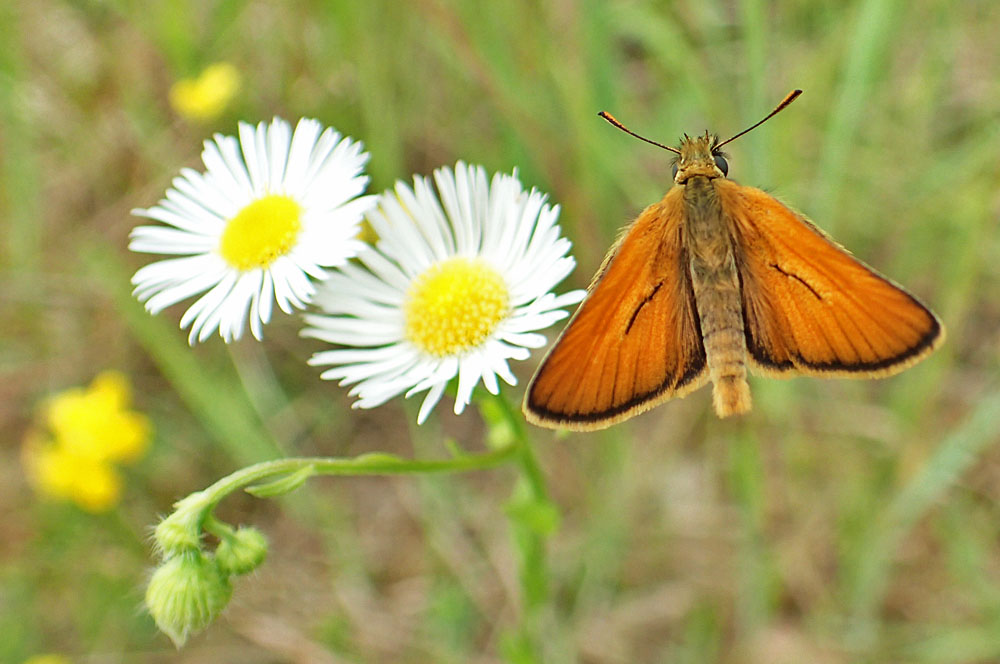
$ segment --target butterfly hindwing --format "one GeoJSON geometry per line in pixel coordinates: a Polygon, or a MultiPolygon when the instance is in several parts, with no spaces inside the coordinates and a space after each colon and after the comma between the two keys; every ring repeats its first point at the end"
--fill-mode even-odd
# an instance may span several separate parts
{"type": "Polygon", "coordinates": [[[943,339],[943,327],[935,315],[910,294],[853,257],[805,219],[763,191],[720,179],[716,183],[722,205],[731,219],[737,266],[741,281],[746,341],[751,366],[767,374],[803,374],[849,377],[877,377],[895,374],[928,355],[943,339]]]}
{"type": "Polygon", "coordinates": [[[582,430],[597,429],[639,413],[669,398],[682,395],[704,384],[707,379],[705,356],[683,242],[683,191],[675,187],[658,203],[647,208],[612,249],[590,287],[589,293],[539,368],[526,392],[524,410],[530,422],[545,426],[582,430]]]}

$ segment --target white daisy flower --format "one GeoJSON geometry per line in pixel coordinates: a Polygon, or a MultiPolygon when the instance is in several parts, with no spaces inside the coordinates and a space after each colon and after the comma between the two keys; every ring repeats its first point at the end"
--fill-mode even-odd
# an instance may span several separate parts
{"type": "Polygon", "coordinates": [[[204,293],[182,316],[180,327],[191,327],[189,342],[204,341],[217,329],[226,343],[241,336],[248,318],[252,335],[261,340],[262,325],[270,321],[274,301],[286,314],[304,307],[316,293],[313,281],[321,281],[329,275],[328,268],[344,264],[366,245],[356,238],[365,211],[375,203],[376,196],[361,196],[369,179],[361,173],[369,157],[359,144],[312,119],[301,119],[293,132],[287,122],[276,117],[270,124],[239,124],[239,138],[217,134],[206,143],[202,155],[206,172],[183,169],[159,204],[148,209],[135,209],[132,213],[158,221],[169,226],[140,226],[131,231],[131,251],[182,256],[156,262],[139,269],[133,277],[134,293],[152,314],[191,296],[204,293]]]}
{"type": "Polygon", "coordinates": [[[353,386],[349,394],[359,397],[353,407],[372,408],[401,393],[410,395],[427,390],[417,420],[423,424],[452,378],[459,377],[454,411],[461,414],[480,380],[492,394],[498,393],[498,376],[511,385],[517,384],[507,361],[528,359],[529,350],[543,346],[547,339],[536,332],[569,315],[561,308],[581,301],[585,291],[574,291],[558,296],[551,292],[573,269],[576,261],[568,254],[572,243],[560,236],[559,207],[546,204],[546,196],[534,190],[525,193],[516,175],[496,174],[490,182],[484,169],[459,162],[454,171],[443,167],[433,174],[441,200],[428,179],[415,176],[413,190],[403,181],[379,197],[377,206],[366,215],[379,238],[377,247],[359,253],[359,263],[346,264],[320,287],[314,302],[325,314],[307,315],[304,335],[349,348],[318,352],[309,360],[311,365],[333,365],[320,376],[353,386]]]}

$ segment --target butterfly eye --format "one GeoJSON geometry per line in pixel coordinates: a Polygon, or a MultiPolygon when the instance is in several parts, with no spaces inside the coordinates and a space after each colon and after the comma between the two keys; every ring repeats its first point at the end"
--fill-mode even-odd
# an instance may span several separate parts
{"type": "Polygon", "coordinates": [[[675,162],[672,166],[672,178],[676,178],[678,171],[678,166],[675,162]]]}
{"type": "Polygon", "coordinates": [[[716,166],[720,169],[724,176],[728,175],[728,163],[726,159],[720,154],[714,154],[714,158],[716,166]]]}

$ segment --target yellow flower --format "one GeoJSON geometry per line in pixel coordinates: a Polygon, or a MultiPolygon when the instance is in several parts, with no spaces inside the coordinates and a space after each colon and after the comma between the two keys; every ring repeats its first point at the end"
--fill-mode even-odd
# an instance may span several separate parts
{"type": "Polygon", "coordinates": [[[180,115],[197,122],[206,122],[218,117],[234,97],[240,86],[240,73],[233,65],[224,62],[208,65],[197,78],[188,78],[177,81],[171,88],[169,95],[171,106],[180,115]]]}
{"type": "Polygon", "coordinates": [[[23,452],[23,461],[29,479],[40,493],[56,498],[71,500],[87,511],[100,512],[110,509],[119,502],[122,491],[122,478],[113,464],[134,461],[144,454],[149,444],[151,427],[147,416],[127,409],[130,399],[128,380],[118,372],[105,372],[98,376],[87,389],[73,388],[53,397],[45,407],[44,418],[49,432],[31,431],[26,437],[23,452]]]}
{"type": "Polygon", "coordinates": [[[97,376],[88,389],[78,388],[67,390],[51,399],[47,408],[47,424],[58,443],[74,456],[99,461],[129,462],[140,458],[148,448],[151,427],[147,416],[127,409],[130,401],[130,390],[127,378],[120,373],[108,371],[97,376]]]}
{"type": "Polygon", "coordinates": [[[23,664],[70,664],[70,660],[65,656],[58,654],[51,653],[49,654],[35,655],[24,661],[23,664]]]}
{"type": "Polygon", "coordinates": [[[39,492],[54,498],[71,500],[87,511],[97,513],[106,511],[118,503],[121,493],[121,477],[110,463],[76,455],[54,440],[42,438],[37,434],[30,434],[23,449],[23,460],[29,480],[39,492]]]}

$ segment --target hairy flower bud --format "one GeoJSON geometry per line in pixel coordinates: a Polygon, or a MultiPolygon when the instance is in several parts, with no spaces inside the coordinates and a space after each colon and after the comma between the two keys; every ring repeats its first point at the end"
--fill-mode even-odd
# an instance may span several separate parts
{"type": "Polygon", "coordinates": [[[154,530],[154,537],[155,545],[162,558],[166,560],[180,553],[199,551],[201,542],[201,530],[205,512],[207,508],[203,492],[196,492],[175,503],[175,511],[161,521],[154,530]]]}
{"type": "Polygon", "coordinates": [[[223,538],[215,552],[216,562],[221,572],[226,575],[239,575],[248,573],[260,565],[266,557],[268,546],[265,536],[256,528],[240,526],[231,536],[223,538]]]}
{"type": "Polygon", "coordinates": [[[185,643],[189,635],[199,632],[210,624],[227,604],[231,596],[232,588],[226,576],[222,574],[213,560],[198,551],[187,551],[166,560],[154,573],[147,587],[145,599],[147,608],[160,629],[179,647],[185,643]]]}

